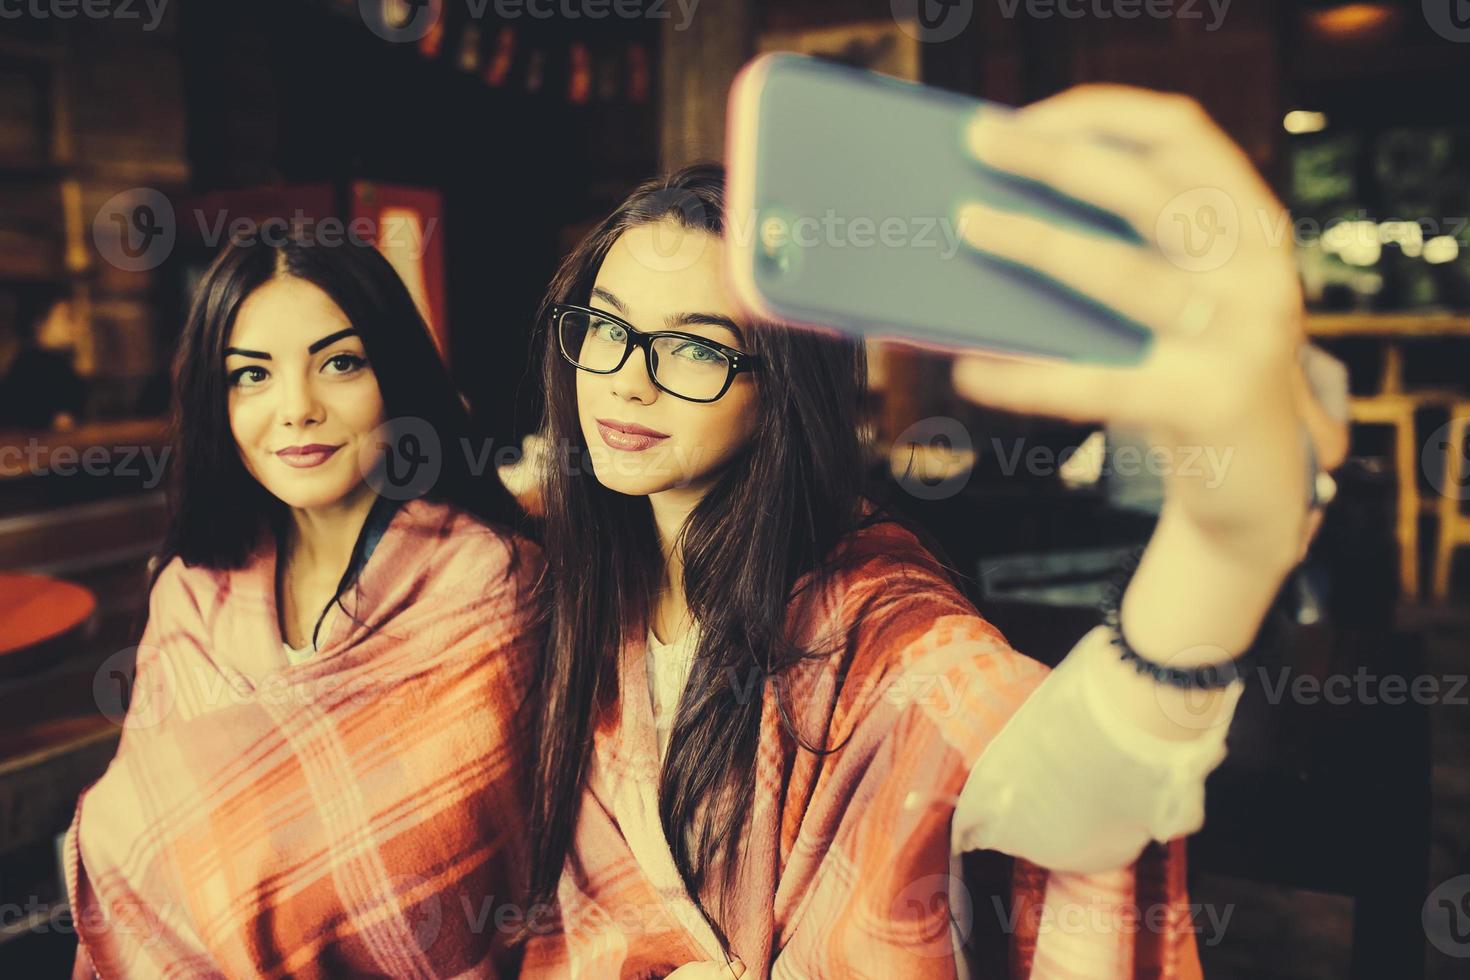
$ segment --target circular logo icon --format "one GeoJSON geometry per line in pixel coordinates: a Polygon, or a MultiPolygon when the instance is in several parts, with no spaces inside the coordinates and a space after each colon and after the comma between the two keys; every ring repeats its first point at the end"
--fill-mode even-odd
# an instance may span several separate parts
{"type": "Polygon", "coordinates": [[[635,260],[646,269],[656,272],[678,272],[690,268],[699,260],[712,236],[706,230],[712,223],[705,204],[694,194],[684,190],[668,189],[651,195],[648,206],[649,213],[669,215],[670,219],[646,225],[647,234],[625,235],[622,240],[635,260]]]}
{"type": "Polygon", "coordinates": [[[160,648],[149,646],[128,647],[113,653],[103,662],[94,675],[93,687],[94,701],[102,714],[122,729],[150,729],[164,720],[172,707],[172,688],[168,681],[169,668],[160,648]],[[149,657],[149,669],[140,684],[137,679],[136,661],[143,656],[149,657]]]}
{"type": "Polygon", "coordinates": [[[392,43],[415,43],[426,37],[439,21],[443,10],[443,0],[359,0],[359,12],[365,24],[376,35],[392,43]]]}
{"type": "Polygon", "coordinates": [[[889,0],[893,18],[903,31],[920,42],[944,42],[954,39],[968,26],[973,15],[973,0],[889,0]]]}
{"type": "Polygon", "coordinates": [[[1466,444],[1450,445],[1452,423],[1447,422],[1434,431],[1424,445],[1421,456],[1421,464],[1430,483],[1440,495],[1460,500],[1470,499],[1470,457],[1466,453],[1466,444]],[[1458,454],[1459,459],[1457,479],[1452,482],[1449,467],[1450,454],[1458,454]]]}
{"type": "MultiPolygon", "coordinates": [[[[1218,711],[1217,691],[1190,689],[1180,689],[1168,684],[1155,684],[1155,692],[1161,711],[1171,720],[1182,728],[1201,731],[1229,724],[1231,715],[1218,711]]],[[[1217,665],[1214,669],[1215,676],[1222,681],[1233,681],[1240,677],[1242,667],[1225,649],[1211,645],[1199,645],[1182,649],[1172,656],[1161,662],[1163,666],[1191,668],[1201,664],[1217,665]]]]}
{"type": "Polygon", "coordinates": [[[1470,3],[1465,0],[1422,0],[1423,13],[1428,25],[1439,35],[1449,41],[1460,43],[1470,42],[1470,3]]]}
{"type": "Polygon", "coordinates": [[[1238,210],[1233,199],[1221,189],[1204,187],[1183,192],[1172,198],[1161,210],[1155,225],[1156,239],[1162,252],[1171,263],[1187,271],[1201,272],[1219,269],[1234,255],[1239,243],[1240,225],[1238,210]]]}
{"type": "Polygon", "coordinates": [[[930,417],[918,421],[906,428],[894,442],[890,457],[890,469],[896,481],[908,493],[921,500],[936,500],[947,499],[959,493],[967,484],[977,458],[968,431],[958,420],[948,417],[930,417]]]}
{"type": "Polygon", "coordinates": [[[426,952],[430,949],[437,939],[441,929],[443,916],[440,895],[428,887],[427,880],[415,874],[406,873],[390,877],[388,884],[401,910],[402,920],[408,927],[419,949],[426,952]]]}
{"type": "Polygon", "coordinates": [[[128,272],[141,272],[156,268],[171,254],[176,238],[176,222],[172,205],[161,192],[148,188],[134,188],[113,196],[98,210],[93,223],[93,241],[100,255],[113,266],[128,272]]]}
{"type": "Polygon", "coordinates": [[[1470,958],[1470,873],[1447,880],[1428,895],[1422,910],[1422,921],[1428,941],[1437,949],[1449,956],[1459,958],[1470,958]]]}
{"type": "Polygon", "coordinates": [[[951,926],[960,942],[968,940],[973,924],[973,905],[968,889],[962,880],[946,874],[927,875],[909,884],[895,897],[890,912],[895,921],[906,924],[906,950],[925,957],[943,957],[952,955],[954,949],[951,926]]]}
{"type": "Polygon", "coordinates": [[[365,481],[381,496],[395,500],[404,501],[421,497],[435,487],[442,468],[443,452],[437,432],[426,420],[415,417],[402,417],[390,420],[377,428],[370,437],[370,445],[382,451],[359,461],[365,481]]]}

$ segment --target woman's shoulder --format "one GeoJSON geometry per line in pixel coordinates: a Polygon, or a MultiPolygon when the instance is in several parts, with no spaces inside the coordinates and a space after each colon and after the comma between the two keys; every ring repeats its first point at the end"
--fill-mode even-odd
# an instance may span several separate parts
{"type": "Polygon", "coordinates": [[[403,504],[404,529],[416,540],[412,544],[445,580],[466,584],[490,585],[493,580],[509,574],[520,576],[539,574],[542,564],[541,549],[527,537],[508,527],[487,521],[472,512],[454,504],[417,499],[403,504]]]}
{"type": "Polygon", "coordinates": [[[858,526],[842,538],[833,550],[828,564],[842,591],[877,588],[889,592],[911,592],[962,604],[968,606],[952,572],[921,539],[919,532],[906,522],[892,514],[874,509],[866,513],[858,526]]]}
{"type": "Polygon", "coordinates": [[[832,603],[831,616],[848,636],[872,655],[885,659],[903,649],[922,643],[946,644],[970,640],[998,648],[1009,647],[1002,633],[985,618],[965,594],[956,571],[946,565],[923,541],[922,534],[902,519],[874,508],[865,515],[863,522],[834,548],[828,588],[822,590],[832,603]]]}
{"type": "Polygon", "coordinates": [[[149,569],[158,568],[151,582],[148,598],[148,618],[155,623],[171,623],[178,626],[211,622],[231,590],[230,570],[189,563],[181,556],[154,558],[149,569]]]}

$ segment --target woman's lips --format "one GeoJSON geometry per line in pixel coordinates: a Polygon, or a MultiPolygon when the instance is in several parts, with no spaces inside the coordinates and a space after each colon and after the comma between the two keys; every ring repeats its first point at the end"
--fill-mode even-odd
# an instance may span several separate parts
{"type": "Polygon", "coordinates": [[[639,425],[612,420],[596,419],[599,434],[606,445],[613,449],[636,452],[645,450],[667,438],[668,435],[639,425]]]}
{"type": "Polygon", "coordinates": [[[295,468],[311,468],[322,464],[337,452],[340,446],[330,446],[317,444],[289,447],[275,453],[284,463],[295,468]]]}

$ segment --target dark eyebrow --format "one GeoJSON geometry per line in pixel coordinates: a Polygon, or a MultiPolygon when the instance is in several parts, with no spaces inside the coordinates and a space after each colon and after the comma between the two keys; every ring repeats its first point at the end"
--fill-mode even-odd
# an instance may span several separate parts
{"type": "MultiPolygon", "coordinates": [[[[745,339],[742,331],[734,321],[722,315],[706,313],[683,313],[669,316],[666,320],[666,328],[671,329],[687,326],[704,325],[720,327],[728,330],[736,336],[738,344],[745,346],[745,339]]],[[[593,287],[592,296],[606,301],[625,317],[629,314],[626,306],[611,292],[601,287],[593,287]]]]}
{"type": "Polygon", "coordinates": [[[314,354],[333,343],[345,337],[358,334],[355,328],[348,327],[331,334],[316,341],[308,347],[308,354],[314,354]]]}
{"type": "MultiPolygon", "coordinates": [[[[344,337],[358,334],[355,328],[348,327],[331,334],[312,343],[308,348],[308,353],[313,354],[344,337]]],[[[273,360],[269,353],[232,347],[226,347],[225,356],[235,355],[265,360],[273,360]]]]}
{"type": "Polygon", "coordinates": [[[744,348],[745,340],[743,333],[735,322],[729,318],[718,314],[702,313],[695,312],[672,315],[665,321],[669,328],[684,326],[704,325],[724,328],[735,335],[739,344],[744,348]]]}
{"type": "Polygon", "coordinates": [[[594,287],[592,290],[592,296],[605,300],[624,316],[628,315],[628,311],[625,305],[611,292],[601,287],[594,287]]]}

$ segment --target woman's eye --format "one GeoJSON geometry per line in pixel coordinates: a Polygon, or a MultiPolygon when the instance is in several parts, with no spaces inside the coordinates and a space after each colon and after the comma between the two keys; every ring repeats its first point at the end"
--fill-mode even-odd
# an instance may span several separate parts
{"type": "Polygon", "coordinates": [[[323,366],[332,369],[334,373],[345,374],[358,370],[367,364],[365,359],[352,354],[343,353],[335,355],[327,360],[323,366]]]}
{"type": "Polygon", "coordinates": [[[229,384],[233,387],[249,387],[262,384],[269,373],[263,368],[258,366],[247,366],[232,371],[228,376],[229,384]]]}
{"type": "Polygon", "coordinates": [[[595,335],[603,340],[620,343],[625,342],[627,335],[625,329],[619,325],[608,321],[602,321],[594,326],[595,335]]]}
{"type": "Polygon", "coordinates": [[[709,362],[721,360],[722,356],[717,351],[704,345],[691,342],[686,342],[678,347],[674,352],[675,356],[683,357],[696,362],[709,362]]]}

